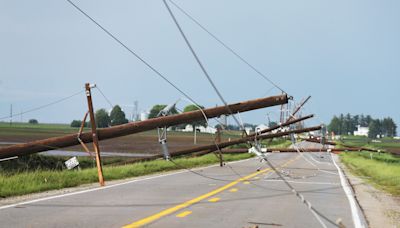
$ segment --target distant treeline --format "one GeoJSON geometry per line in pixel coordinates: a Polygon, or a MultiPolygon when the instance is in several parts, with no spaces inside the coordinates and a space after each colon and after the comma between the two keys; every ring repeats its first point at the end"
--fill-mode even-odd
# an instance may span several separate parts
{"type": "Polygon", "coordinates": [[[391,137],[396,136],[397,132],[397,127],[395,123],[391,117],[387,117],[382,119],[375,119],[368,115],[364,116],[363,114],[357,115],[352,116],[351,114],[344,115],[343,113],[338,116],[334,116],[328,126],[328,130],[338,135],[344,135],[353,134],[353,132],[357,130],[357,126],[359,125],[363,127],[369,127],[369,132],[368,137],[372,138],[376,138],[378,135],[382,137],[391,137]]]}

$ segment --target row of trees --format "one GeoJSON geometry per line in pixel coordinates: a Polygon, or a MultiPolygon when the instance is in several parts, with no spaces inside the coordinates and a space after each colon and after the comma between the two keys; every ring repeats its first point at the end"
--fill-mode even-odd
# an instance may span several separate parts
{"type": "MultiPolygon", "coordinates": [[[[96,123],[97,127],[102,128],[128,123],[128,119],[126,119],[125,114],[119,105],[115,105],[109,115],[105,109],[100,109],[96,111],[95,115],[96,123]]],[[[71,123],[70,127],[79,127],[83,124],[81,120],[73,120],[71,123]]],[[[90,126],[88,122],[84,123],[85,127],[86,127],[90,126]]]]}
{"type": "Polygon", "coordinates": [[[379,119],[375,119],[370,122],[369,126],[369,130],[368,137],[371,138],[376,138],[378,135],[384,137],[393,137],[397,135],[397,126],[393,120],[392,118],[388,117],[381,120],[379,119]]]}
{"type": "Polygon", "coordinates": [[[341,114],[338,116],[334,116],[328,126],[328,130],[336,134],[341,135],[349,135],[353,134],[353,132],[357,130],[357,126],[359,125],[363,127],[369,127],[369,138],[376,138],[377,135],[390,137],[396,136],[397,132],[396,133],[397,127],[395,123],[392,118],[388,117],[381,120],[372,118],[370,115],[355,115],[353,116],[349,114],[345,115],[341,114]]]}
{"type": "MultiPolygon", "coordinates": [[[[97,110],[95,114],[96,122],[98,128],[104,128],[117,125],[128,123],[128,121],[125,114],[122,110],[120,106],[116,105],[109,114],[105,109],[101,109],[97,110]]],[[[153,106],[150,112],[148,117],[149,119],[158,117],[159,113],[168,105],[158,104],[153,106]]],[[[184,123],[173,128],[185,128],[186,124],[190,124],[193,126],[193,130],[195,130],[197,126],[206,126],[208,122],[204,119],[193,122],[184,123]]],[[[192,111],[199,110],[199,107],[204,110],[204,106],[189,105],[184,108],[183,112],[188,112],[192,111]]],[[[73,120],[70,125],[72,127],[79,127],[83,124],[81,120],[73,120]]],[[[232,130],[240,130],[239,126],[233,125],[228,125],[225,129],[232,130]]],[[[178,114],[178,111],[175,107],[171,109],[169,114],[178,114]]],[[[255,125],[245,123],[244,126],[246,127],[250,127],[254,129],[257,126],[255,125]]],[[[88,122],[84,123],[84,127],[89,127],[91,123],[88,122]]],[[[222,126],[216,125],[217,128],[222,126]]]]}
{"type": "MultiPolygon", "coordinates": [[[[158,105],[154,105],[149,114],[149,119],[158,117],[159,113],[168,105],[160,104],[156,104],[158,105]]],[[[204,118],[204,120],[195,121],[190,123],[185,123],[174,127],[177,128],[183,128],[187,125],[185,124],[191,124],[193,128],[193,132],[196,128],[196,126],[204,126],[204,128],[207,124],[207,122],[204,118]]],[[[204,109],[204,107],[203,106],[189,105],[183,109],[183,112],[188,112],[198,110],[200,106],[200,109],[204,109]]],[[[179,113],[175,107],[170,110],[170,114],[177,114],[179,113]]]]}
{"type": "MultiPolygon", "coordinates": [[[[119,105],[115,105],[109,115],[105,109],[100,109],[96,111],[95,115],[97,127],[102,128],[128,123],[128,119],[126,119],[126,116],[119,105]]],[[[167,105],[162,104],[154,105],[150,111],[148,118],[156,118],[159,114],[167,105]]],[[[195,126],[206,126],[206,120],[202,120],[189,123],[193,125],[193,129],[195,129],[195,126]]],[[[184,108],[183,112],[187,112],[196,110],[200,109],[194,105],[189,105],[184,108]]],[[[70,125],[72,127],[79,127],[83,124],[81,120],[73,120],[70,125]]],[[[175,107],[170,111],[170,114],[179,114],[175,107]]],[[[85,122],[85,128],[90,126],[88,122],[85,122]]],[[[199,107],[202,109],[205,107],[201,106],[199,107]]],[[[184,123],[180,128],[185,126],[184,123]]]]}

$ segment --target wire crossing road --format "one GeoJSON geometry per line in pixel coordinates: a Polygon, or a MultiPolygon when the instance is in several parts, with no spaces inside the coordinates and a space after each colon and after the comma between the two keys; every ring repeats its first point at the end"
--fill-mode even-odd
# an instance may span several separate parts
{"type": "MultiPolygon", "coordinates": [[[[260,227],[321,227],[321,225],[308,209],[287,187],[265,163],[260,163],[258,159],[249,160],[231,163],[224,167],[213,166],[194,170],[204,176],[197,175],[191,172],[185,171],[144,178],[103,188],[52,197],[47,199],[0,207],[0,215],[1,227],[134,227],[140,226],[153,227],[250,227],[256,225],[260,227]],[[256,172],[259,166],[261,171],[256,172]]],[[[353,227],[354,222],[349,202],[341,185],[337,169],[332,163],[329,155],[325,153],[303,153],[320,170],[313,166],[297,153],[276,153],[269,156],[270,161],[281,170],[285,177],[321,214],[334,221],[340,218],[345,227],[353,227]]],[[[323,219],[322,220],[327,227],[336,227],[323,219]]]]}

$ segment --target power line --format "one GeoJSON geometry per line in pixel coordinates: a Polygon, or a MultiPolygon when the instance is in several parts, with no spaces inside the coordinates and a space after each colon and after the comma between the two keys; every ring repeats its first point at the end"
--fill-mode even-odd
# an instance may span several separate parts
{"type": "Polygon", "coordinates": [[[84,92],[84,90],[82,90],[78,92],[71,95],[55,101],[44,105],[33,108],[15,115],[11,115],[2,117],[0,119],[1,120],[14,117],[15,116],[17,116],[32,112],[49,107],[50,106],[60,103],[75,96],[80,94],[84,92]]]}
{"type": "Polygon", "coordinates": [[[70,0],[65,0],[91,21],[108,35],[124,48],[150,69],[157,75],[169,84],[179,92],[194,103],[198,104],[191,97],[184,92],[161,73],[146,61],[131,49],[114,35],[84,11],[70,0]]]}
{"type": "Polygon", "coordinates": [[[321,225],[321,226],[325,228],[327,227],[320,218],[323,218],[334,226],[339,227],[339,225],[337,224],[322,213],[312,206],[311,202],[310,202],[300,193],[288,182],[271,162],[264,156],[262,158],[278,176],[293,193],[294,194],[300,199],[303,204],[305,204],[317,220],[321,225]]]}
{"type": "Polygon", "coordinates": [[[184,40],[191,52],[201,69],[203,73],[209,82],[216,93],[234,119],[237,124],[244,130],[244,126],[240,124],[239,120],[236,118],[232,111],[229,107],[228,104],[218,89],[208,73],[205,68],[186,36],[181,27],[175,16],[166,1],[167,0],[163,0],[164,4],[178,29],[184,40]]]}
{"type": "Polygon", "coordinates": [[[204,26],[197,20],[193,17],[186,11],[172,0],[169,0],[174,6],[191,20],[197,25],[204,31],[207,33],[219,43],[234,55],[240,60],[248,66],[263,78],[275,87],[281,91],[281,92],[286,93],[282,88],[275,83],[268,77],[259,70],[253,65],[250,63],[234,50],[230,47],[224,42],[222,40],[212,33],[204,26]]]}
{"type": "Polygon", "coordinates": [[[100,88],[96,85],[96,87],[95,87],[100,93],[110,106],[111,108],[112,110],[114,106],[111,102],[105,95],[100,88]]]}

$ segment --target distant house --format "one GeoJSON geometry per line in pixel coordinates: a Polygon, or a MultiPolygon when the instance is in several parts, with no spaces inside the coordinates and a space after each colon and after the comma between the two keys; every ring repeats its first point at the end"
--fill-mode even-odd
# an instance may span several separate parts
{"type": "Polygon", "coordinates": [[[264,124],[259,124],[261,125],[256,126],[256,132],[258,130],[262,131],[263,130],[268,129],[268,126],[264,124]]]}
{"type": "MultiPolygon", "coordinates": [[[[217,130],[216,128],[208,126],[206,127],[200,126],[196,126],[196,128],[197,132],[208,133],[215,134],[217,130]]],[[[184,132],[193,132],[193,126],[191,125],[186,125],[185,129],[181,130],[184,132]]]]}
{"type": "Polygon", "coordinates": [[[357,128],[358,128],[356,132],[355,130],[353,134],[356,136],[368,136],[369,128],[367,127],[361,127],[361,125],[358,125],[357,128]]]}

